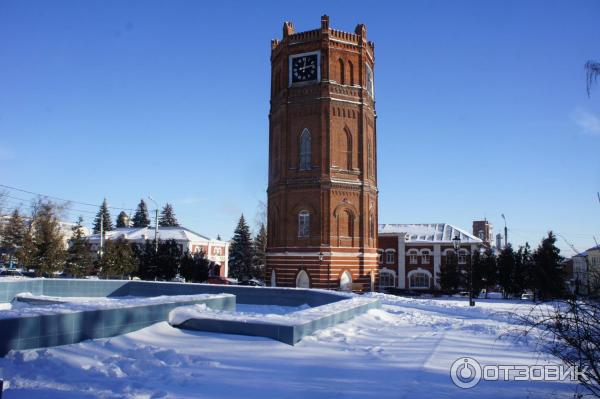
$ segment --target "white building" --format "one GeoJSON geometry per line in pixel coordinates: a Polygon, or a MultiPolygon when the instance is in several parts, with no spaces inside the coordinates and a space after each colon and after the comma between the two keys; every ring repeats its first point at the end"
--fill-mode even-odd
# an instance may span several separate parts
{"type": "MultiPolygon", "coordinates": [[[[202,251],[209,260],[220,266],[220,270],[219,274],[224,277],[228,277],[228,264],[229,242],[212,239],[183,227],[158,227],[158,240],[162,241],[173,240],[178,244],[183,251],[195,254],[202,251]]],[[[117,228],[113,230],[105,232],[105,240],[115,240],[122,239],[128,242],[142,245],[148,240],[153,241],[155,238],[155,229],[151,227],[135,228],[137,227],[130,227],[126,228],[117,228]]],[[[88,237],[90,243],[93,251],[98,251],[100,246],[100,234],[93,234],[88,237]]]]}
{"type": "Polygon", "coordinates": [[[432,290],[439,289],[437,278],[445,265],[448,257],[458,255],[458,266],[468,267],[472,254],[483,249],[485,244],[482,240],[464,230],[446,223],[437,223],[435,224],[383,224],[379,225],[380,280],[379,285],[380,290],[390,287],[415,290],[432,290]],[[460,239],[460,247],[456,255],[453,240],[457,235],[460,239]]]}
{"type": "Polygon", "coordinates": [[[576,255],[571,258],[573,270],[572,283],[573,287],[577,286],[580,294],[596,294],[600,288],[600,246],[596,246],[576,255]]]}

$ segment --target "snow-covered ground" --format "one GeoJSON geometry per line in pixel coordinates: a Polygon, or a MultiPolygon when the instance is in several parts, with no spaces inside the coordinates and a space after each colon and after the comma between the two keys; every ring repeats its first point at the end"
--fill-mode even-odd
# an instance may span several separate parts
{"type": "MultiPolygon", "coordinates": [[[[482,382],[473,389],[460,389],[452,384],[449,373],[450,366],[458,357],[469,356],[485,364],[542,364],[556,360],[537,355],[532,344],[516,342],[511,331],[518,326],[510,313],[529,313],[532,304],[496,300],[478,301],[476,308],[469,308],[466,299],[409,299],[381,295],[384,306],[335,327],[324,329],[292,346],[264,338],[187,331],[174,328],[165,322],[122,336],[47,349],[12,352],[0,360],[0,376],[8,387],[3,398],[122,398],[412,398],[571,398],[576,385],[569,383],[535,382],[482,382]]],[[[245,310],[257,312],[256,307],[245,310]]]]}

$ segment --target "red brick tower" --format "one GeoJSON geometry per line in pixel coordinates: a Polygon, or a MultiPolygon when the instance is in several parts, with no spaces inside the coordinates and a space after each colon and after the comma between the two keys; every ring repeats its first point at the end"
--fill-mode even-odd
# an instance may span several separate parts
{"type": "Polygon", "coordinates": [[[376,280],[378,267],[377,252],[378,202],[376,148],[376,115],[374,105],[374,43],[367,41],[365,25],[358,24],[353,34],[329,28],[329,18],[323,15],[320,29],[297,33],[290,22],[283,23],[283,40],[272,40],[271,60],[272,73],[269,144],[268,239],[266,280],[273,285],[288,287],[337,288],[370,290],[376,280]]]}

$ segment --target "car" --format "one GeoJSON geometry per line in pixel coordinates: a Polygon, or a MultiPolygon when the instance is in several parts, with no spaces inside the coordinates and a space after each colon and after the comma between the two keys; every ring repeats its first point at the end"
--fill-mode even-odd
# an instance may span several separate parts
{"type": "Polygon", "coordinates": [[[239,285],[252,286],[264,287],[265,286],[264,282],[261,281],[256,279],[251,279],[247,280],[244,280],[239,283],[239,285]]]}
{"type": "Polygon", "coordinates": [[[10,270],[4,270],[0,272],[0,277],[27,277],[20,271],[16,270],[12,270],[8,269],[10,270]]]}
{"type": "Polygon", "coordinates": [[[207,283],[210,284],[214,284],[231,285],[235,285],[236,283],[234,280],[219,276],[213,276],[208,278],[207,283]]]}
{"type": "Polygon", "coordinates": [[[531,293],[523,293],[521,296],[521,300],[526,300],[533,301],[534,299],[534,295],[531,293]]]}

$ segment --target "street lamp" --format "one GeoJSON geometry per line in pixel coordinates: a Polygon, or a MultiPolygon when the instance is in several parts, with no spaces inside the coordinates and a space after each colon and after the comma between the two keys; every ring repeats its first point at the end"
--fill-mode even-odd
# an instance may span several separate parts
{"type": "MultiPolygon", "coordinates": [[[[474,306],[475,304],[473,297],[473,278],[472,261],[470,261],[469,264],[469,306],[474,306]]],[[[459,252],[461,243],[461,239],[459,234],[457,234],[452,240],[456,255],[457,263],[458,266],[459,252]]]]}
{"type": "Polygon", "coordinates": [[[504,214],[502,212],[501,216],[504,221],[504,228],[505,244],[505,248],[508,244],[507,227],[506,221],[506,218],[504,214]]]}
{"type": "Polygon", "coordinates": [[[158,207],[159,207],[157,202],[150,196],[148,196],[148,199],[154,203],[156,208],[155,211],[155,248],[157,254],[158,252],[158,214],[159,210],[158,207]]]}

